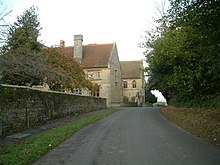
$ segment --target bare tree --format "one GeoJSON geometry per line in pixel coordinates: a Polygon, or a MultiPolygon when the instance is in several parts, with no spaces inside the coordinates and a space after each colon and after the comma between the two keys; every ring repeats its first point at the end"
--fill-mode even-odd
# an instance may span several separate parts
{"type": "Polygon", "coordinates": [[[5,38],[7,34],[6,31],[7,31],[9,26],[5,21],[5,17],[9,15],[11,12],[11,10],[9,10],[6,4],[7,3],[5,3],[1,0],[0,1],[0,44],[3,43],[5,38]]]}

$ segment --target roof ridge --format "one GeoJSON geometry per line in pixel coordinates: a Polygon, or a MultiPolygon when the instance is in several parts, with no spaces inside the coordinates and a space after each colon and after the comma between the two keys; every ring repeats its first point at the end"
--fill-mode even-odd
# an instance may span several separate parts
{"type": "Polygon", "coordinates": [[[63,48],[73,47],[75,46],[65,46],[63,48]]]}
{"type": "Polygon", "coordinates": [[[142,62],[144,60],[128,60],[126,61],[119,61],[122,62],[142,62]]]}
{"type": "Polygon", "coordinates": [[[113,45],[115,43],[100,43],[102,44],[94,43],[89,43],[91,44],[83,45],[84,46],[89,46],[93,45],[97,46],[102,45],[113,45]]]}
{"type": "MultiPolygon", "coordinates": [[[[95,44],[91,43],[93,44],[82,45],[85,46],[102,46],[109,45],[113,45],[115,43],[109,43],[101,44],[93,43],[95,44]]],[[[70,48],[75,46],[73,45],[71,46],[65,46],[62,48],[70,48]]]]}

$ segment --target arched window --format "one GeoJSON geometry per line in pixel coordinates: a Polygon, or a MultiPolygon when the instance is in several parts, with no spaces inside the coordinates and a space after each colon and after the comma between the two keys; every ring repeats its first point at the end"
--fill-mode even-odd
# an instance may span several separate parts
{"type": "Polygon", "coordinates": [[[136,88],[136,81],[134,79],[132,82],[132,88],[136,88]]]}
{"type": "Polygon", "coordinates": [[[127,88],[127,81],[124,81],[123,83],[123,87],[126,88],[127,88]]]}

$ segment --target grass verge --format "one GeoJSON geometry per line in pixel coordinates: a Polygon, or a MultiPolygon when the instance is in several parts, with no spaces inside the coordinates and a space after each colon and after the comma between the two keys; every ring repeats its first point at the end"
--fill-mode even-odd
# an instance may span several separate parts
{"type": "Polygon", "coordinates": [[[220,147],[220,110],[215,109],[209,110],[200,109],[192,108],[180,108],[169,106],[161,110],[161,114],[167,118],[167,119],[176,124],[182,128],[190,132],[196,136],[214,144],[220,147]]]}
{"type": "Polygon", "coordinates": [[[61,143],[63,141],[69,137],[75,132],[86,126],[111,114],[119,110],[115,109],[109,109],[107,110],[98,112],[82,118],[71,122],[64,125],[53,128],[42,132],[36,135],[34,135],[22,141],[17,144],[12,144],[4,146],[6,147],[0,148],[0,164],[13,164],[20,165],[29,164],[39,158],[51,149],[55,147],[61,143]]]}

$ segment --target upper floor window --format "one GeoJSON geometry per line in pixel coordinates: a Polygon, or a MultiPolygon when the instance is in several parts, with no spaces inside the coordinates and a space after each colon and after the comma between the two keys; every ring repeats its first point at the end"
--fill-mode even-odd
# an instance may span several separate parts
{"type": "Polygon", "coordinates": [[[126,88],[127,88],[127,81],[124,81],[123,83],[123,87],[126,88]]]}
{"type": "Polygon", "coordinates": [[[98,79],[101,79],[101,71],[98,71],[97,76],[98,79]]]}
{"type": "Polygon", "coordinates": [[[94,72],[93,71],[89,71],[88,70],[87,75],[89,79],[93,79],[94,77],[94,72]]]}
{"type": "Polygon", "coordinates": [[[117,79],[117,70],[115,70],[115,79],[117,79]]]}
{"type": "Polygon", "coordinates": [[[132,88],[136,88],[136,81],[134,79],[132,82],[132,88]]]}

